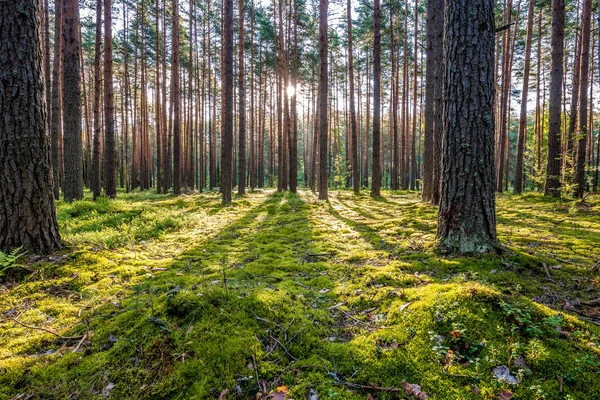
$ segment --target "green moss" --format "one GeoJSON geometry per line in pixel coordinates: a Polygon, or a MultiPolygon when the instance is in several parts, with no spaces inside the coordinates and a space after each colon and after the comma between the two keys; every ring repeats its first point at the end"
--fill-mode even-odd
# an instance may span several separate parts
{"type": "MultiPolygon", "coordinates": [[[[419,384],[433,399],[482,398],[471,390],[476,385],[484,396],[495,398],[504,387],[520,398],[593,398],[600,390],[600,329],[562,306],[590,297],[599,277],[591,270],[600,240],[600,198],[588,197],[586,205],[534,195],[498,197],[498,233],[504,252],[498,256],[451,258],[435,254],[436,209],[421,202],[414,192],[386,192],[378,199],[333,190],[330,202],[320,202],[309,191],[297,195],[258,191],[234,199],[232,207],[221,207],[218,192],[172,197],[146,193],[119,193],[119,199],[58,203],[58,217],[68,250],[49,259],[29,259],[32,275],[7,276],[1,287],[0,310],[5,316],[0,325],[0,399],[26,393],[36,398],[100,398],[108,382],[114,383],[111,398],[215,398],[224,389],[240,388],[240,398],[254,398],[259,387],[289,386],[291,398],[305,398],[312,387],[323,398],[365,399],[365,391],[343,386],[340,382],[400,388],[403,380],[419,384]],[[498,382],[491,370],[504,364],[523,381],[518,387],[498,382]],[[14,316],[27,325],[48,328],[64,336],[87,335],[76,353],[72,351],[80,341],[62,339],[46,332],[25,328],[7,319],[14,316]],[[521,355],[527,367],[520,369],[513,363],[521,355]]],[[[378,392],[377,399],[392,399],[395,394],[378,392]]]]}

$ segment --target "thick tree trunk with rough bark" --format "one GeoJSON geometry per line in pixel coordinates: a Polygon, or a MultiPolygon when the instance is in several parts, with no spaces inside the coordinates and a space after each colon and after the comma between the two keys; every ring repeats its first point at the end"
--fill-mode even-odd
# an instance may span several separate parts
{"type": "Polygon", "coordinates": [[[319,199],[324,200],[328,200],[328,178],[327,174],[328,154],[328,150],[327,146],[328,142],[328,69],[328,22],[327,18],[328,10],[328,0],[320,0],[319,29],[320,27],[319,46],[320,75],[319,92],[319,178],[318,182],[319,192],[319,199]]]}
{"type": "Polygon", "coordinates": [[[224,40],[224,88],[223,121],[223,128],[221,148],[221,183],[222,203],[226,205],[230,204],[232,200],[232,166],[233,130],[233,88],[234,84],[233,73],[233,0],[225,0],[224,5],[224,40]]]}
{"type": "Polygon", "coordinates": [[[44,84],[41,65],[42,55],[40,39],[40,2],[36,0],[16,0],[0,3],[0,71],[12,71],[1,75],[0,83],[0,250],[7,252],[19,247],[34,253],[49,253],[61,247],[52,189],[52,172],[49,141],[46,132],[47,113],[44,94],[44,84]]]}
{"type": "Polygon", "coordinates": [[[444,98],[444,126],[442,195],[438,219],[438,235],[440,249],[445,252],[464,254],[495,252],[498,246],[496,234],[495,204],[494,141],[494,61],[495,43],[494,0],[453,0],[446,3],[445,37],[447,38],[444,51],[445,67],[444,98]]]}
{"type": "Polygon", "coordinates": [[[81,46],[80,37],[79,4],[78,0],[64,0],[64,24],[63,28],[64,44],[64,82],[65,82],[63,104],[64,112],[64,133],[63,140],[64,162],[64,178],[63,191],[64,199],[69,202],[83,198],[83,172],[82,125],[81,96],[81,73],[80,58],[81,46]]]}
{"type": "Polygon", "coordinates": [[[116,143],[115,138],[114,97],[113,74],[112,43],[112,23],[111,0],[104,0],[105,3],[104,8],[104,99],[105,121],[104,150],[105,159],[104,178],[105,191],[108,198],[116,198],[116,143]]]}
{"type": "Polygon", "coordinates": [[[373,58],[373,135],[372,168],[372,184],[371,195],[375,197],[380,196],[381,175],[380,172],[381,165],[380,160],[380,138],[381,134],[380,123],[381,116],[380,109],[380,97],[381,53],[381,28],[380,24],[381,18],[381,9],[379,0],[375,0],[374,5],[374,35],[373,58]]]}
{"type": "Polygon", "coordinates": [[[545,195],[550,195],[556,197],[560,197],[561,189],[561,110],[563,75],[564,32],[565,10],[565,0],[552,0],[552,20],[551,43],[551,63],[549,111],[547,157],[545,195]]]}

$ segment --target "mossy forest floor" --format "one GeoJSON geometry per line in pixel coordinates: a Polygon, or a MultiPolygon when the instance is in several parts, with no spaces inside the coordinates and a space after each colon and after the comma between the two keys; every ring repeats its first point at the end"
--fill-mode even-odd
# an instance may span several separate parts
{"type": "Polygon", "coordinates": [[[331,192],[330,202],[321,202],[308,190],[295,195],[265,190],[234,198],[233,206],[221,207],[219,193],[166,196],[147,193],[119,194],[119,199],[58,204],[58,216],[66,249],[50,257],[25,256],[18,260],[29,269],[13,268],[0,279],[0,399],[167,399],[265,398],[282,399],[363,399],[424,398],[413,384],[433,399],[600,399],[600,302],[592,302],[600,296],[600,196],[589,196],[584,203],[550,200],[536,194],[497,197],[498,233],[504,249],[502,255],[473,258],[443,257],[434,252],[437,211],[411,192],[386,192],[378,199],[341,190],[331,192]]]}

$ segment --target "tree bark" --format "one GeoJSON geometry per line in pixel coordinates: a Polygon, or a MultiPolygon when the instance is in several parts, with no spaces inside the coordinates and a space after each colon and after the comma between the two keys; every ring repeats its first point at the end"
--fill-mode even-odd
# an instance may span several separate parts
{"type": "Polygon", "coordinates": [[[239,0],[239,50],[238,54],[239,58],[239,116],[238,114],[239,131],[238,138],[239,142],[238,159],[238,194],[242,195],[245,194],[246,186],[246,175],[247,171],[246,164],[246,99],[245,76],[246,75],[244,60],[244,9],[245,7],[244,0],[239,0]]]}
{"type": "Polygon", "coordinates": [[[63,28],[64,42],[64,81],[69,83],[65,85],[63,102],[64,112],[64,134],[63,139],[64,161],[64,175],[63,194],[66,202],[83,199],[83,172],[82,127],[81,96],[81,71],[80,60],[81,44],[80,39],[79,4],[78,0],[64,0],[64,24],[63,28]]]}
{"type": "Polygon", "coordinates": [[[494,62],[495,42],[494,0],[455,0],[446,2],[445,45],[444,126],[442,195],[438,219],[438,235],[440,249],[445,252],[463,254],[495,252],[498,247],[496,235],[494,176],[494,62]]]}
{"type": "Polygon", "coordinates": [[[347,0],[347,15],[348,37],[348,62],[349,68],[350,114],[351,133],[352,171],[352,178],[353,190],[355,194],[360,194],[360,176],[358,152],[358,140],[356,114],[354,92],[354,67],[353,54],[352,31],[352,22],[351,11],[352,9],[351,0],[347,0]]]}
{"type": "Polygon", "coordinates": [[[102,13],[103,1],[98,1],[96,5],[96,26],[95,47],[94,70],[94,88],[93,109],[94,129],[92,167],[92,171],[91,188],[94,200],[98,198],[101,194],[101,181],[100,177],[101,159],[101,131],[102,127],[100,119],[101,95],[101,83],[102,85],[101,72],[102,36],[102,13]]]}
{"type": "Polygon", "coordinates": [[[565,7],[565,0],[552,0],[552,21],[551,44],[551,65],[550,84],[549,117],[547,156],[545,195],[549,196],[560,197],[561,189],[561,110],[563,75],[564,33],[565,7]]]}
{"type": "Polygon", "coordinates": [[[535,0],[530,0],[529,4],[527,25],[525,54],[523,80],[522,95],[519,126],[516,160],[516,170],[514,188],[514,194],[521,194],[523,189],[524,161],[525,144],[527,131],[527,108],[529,84],[531,55],[533,24],[533,20],[535,4],[535,0]]]}
{"type": "Polygon", "coordinates": [[[12,71],[0,77],[0,250],[7,252],[20,247],[35,253],[49,253],[60,248],[61,244],[52,190],[52,170],[48,138],[46,134],[47,120],[41,60],[42,54],[40,27],[41,3],[37,0],[15,0],[0,3],[0,71],[12,71]]]}
{"type": "Polygon", "coordinates": [[[233,0],[225,0],[224,5],[224,17],[225,21],[224,38],[224,86],[223,123],[223,128],[221,150],[221,183],[222,203],[226,205],[230,204],[232,200],[232,174],[233,122],[233,88],[234,84],[233,73],[233,0]]]}
{"type": "Polygon", "coordinates": [[[179,9],[178,0],[173,0],[172,6],[173,8],[173,21],[172,44],[172,60],[171,101],[173,104],[173,192],[176,196],[181,194],[181,146],[180,97],[179,66],[180,62],[179,57],[179,9]]]}
{"type": "Polygon", "coordinates": [[[573,194],[575,198],[583,198],[585,187],[585,178],[586,146],[588,138],[588,105],[589,73],[590,45],[591,18],[592,0],[584,0],[583,5],[581,31],[581,49],[580,72],[579,103],[579,108],[577,136],[577,147],[575,171],[575,188],[573,194]]]}
{"type": "Polygon", "coordinates": [[[380,170],[381,166],[380,161],[380,138],[381,134],[380,123],[381,116],[380,109],[380,102],[381,98],[380,94],[381,56],[381,25],[380,27],[381,13],[380,0],[374,0],[374,34],[373,57],[373,138],[372,165],[372,184],[371,195],[375,197],[380,196],[381,175],[380,170]]]}
{"type": "Polygon", "coordinates": [[[328,138],[328,47],[328,0],[320,0],[319,27],[319,56],[320,66],[319,101],[319,191],[319,199],[324,200],[328,200],[328,177],[327,173],[328,159],[328,150],[327,146],[328,138]]]}
{"type": "Polygon", "coordinates": [[[63,48],[63,9],[62,0],[55,0],[54,47],[53,69],[52,82],[52,96],[50,120],[51,149],[53,181],[53,191],[55,199],[59,200],[61,182],[60,181],[62,167],[60,151],[60,139],[62,135],[62,94],[63,48]]]}
{"type": "Polygon", "coordinates": [[[105,191],[108,198],[116,198],[116,143],[115,139],[114,98],[113,73],[112,44],[112,17],[111,0],[104,0],[104,83],[105,128],[104,143],[105,164],[104,173],[104,181],[105,191]]]}

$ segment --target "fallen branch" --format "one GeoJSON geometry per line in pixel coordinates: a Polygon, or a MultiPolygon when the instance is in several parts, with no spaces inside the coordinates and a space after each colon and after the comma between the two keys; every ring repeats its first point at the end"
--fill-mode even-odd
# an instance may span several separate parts
{"type": "Polygon", "coordinates": [[[80,340],[86,336],[87,335],[79,336],[64,336],[57,333],[46,328],[27,325],[19,321],[15,318],[8,318],[11,320],[25,328],[30,329],[43,331],[54,335],[64,340],[80,340]]]}
{"type": "Polygon", "coordinates": [[[600,298],[598,298],[593,300],[587,301],[583,301],[579,304],[582,304],[588,306],[593,306],[600,305],[600,298]]]}
{"type": "Polygon", "coordinates": [[[74,353],[78,351],[80,347],[83,343],[87,337],[87,334],[85,334],[72,351],[74,353]]]}
{"type": "Polygon", "coordinates": [[[365,385],[344,381],[339,379],[335,373],[329,372],[329,375],[333,378],[335,383],[356,389],[367,390],[381,391],[397,393],[400,392],[405,393],[405,388],[383,387],[372,385],[365,385]]]}

